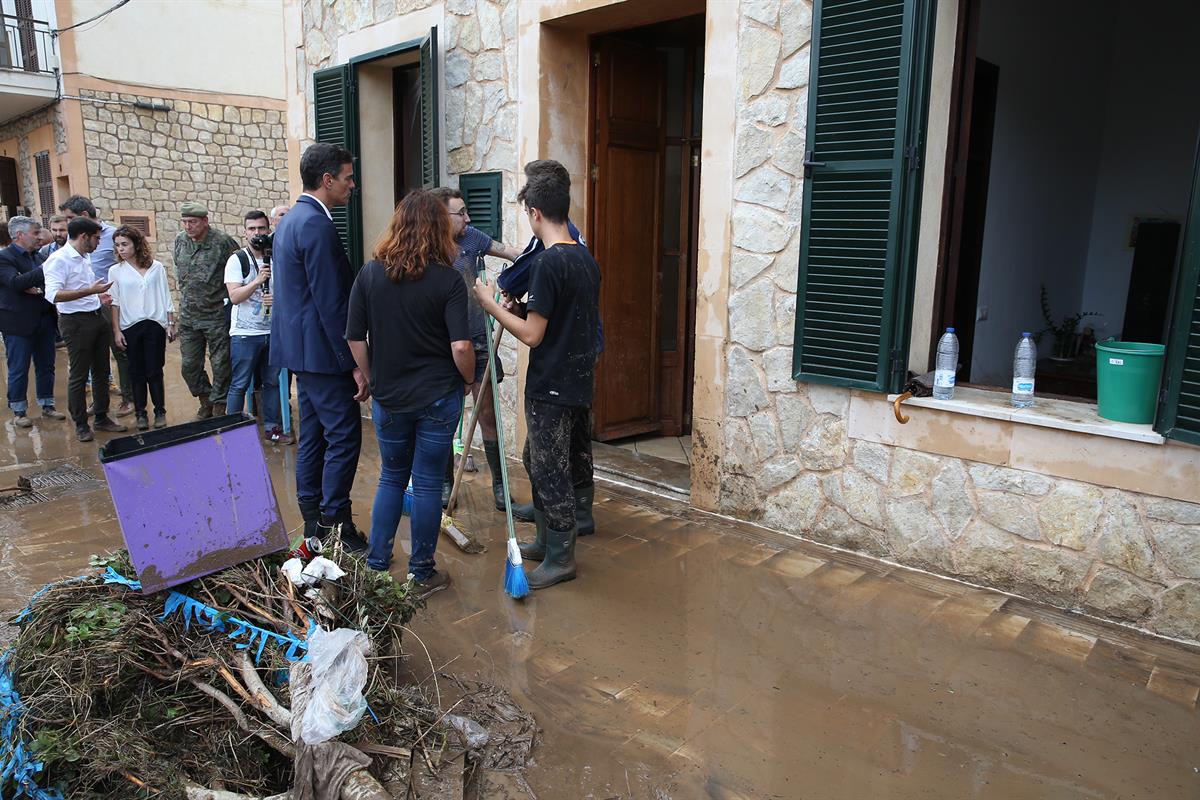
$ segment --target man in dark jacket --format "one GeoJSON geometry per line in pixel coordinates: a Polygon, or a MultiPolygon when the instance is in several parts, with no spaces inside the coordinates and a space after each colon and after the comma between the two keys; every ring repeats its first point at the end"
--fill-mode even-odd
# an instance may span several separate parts
{"type": "Polygon", "coordinates": [[[7,223],[13,244],[0,251],[0,331],[5,345],[7,364],[7,399],[17,427],[28,428],[33,425],[27,414],[27,398],[29,369],[32,361],[36,377],[36,398],[45,419],[64,420],[66,415],[56,410],[54,400],[55,370],[55,344],[57,325],[55,306],[45,299],[43,272],[35,258],[40,224],[32,218],[17,215],[7,223]]]}
{"type": "Polygon", "coordinates": [[[349,294],[354,275],[329,209],[347,203],[354,187],[352,154],[340,147],[323,142],[310,146],[301,157],[300,170],[304,190],[294,206],[282,219],[273,239],[271,338],[270,365],[290,370],[297,378],[300,413],[300,434],[296,465],[297,497],[307,535],[327,536],[336,529],[350,549],[366,550],[352,520],[350,495],[361,447],[361,403],[370,395],[367,382],[355,365],[345,338],[349,294]]]}

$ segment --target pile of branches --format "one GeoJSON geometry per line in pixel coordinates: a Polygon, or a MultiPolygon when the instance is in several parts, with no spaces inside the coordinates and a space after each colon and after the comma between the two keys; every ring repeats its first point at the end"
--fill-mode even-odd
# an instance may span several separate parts
{"type": "MultiPolygon", "coordinates": [[[[10,678],[17,705],[0,706],[1,766],[4,746],[24,745],[31,761],[43,764],[35,779],[49,797],[130,798],[265,797],[293,788],[295,750],[290,729],[293,680],[298,654],[278,645],[230,635],[238,620],[302,643],[312,624],[361,630],[372,640],[366,697],[370,714],[338,739],[372,755],[370,768],[353,774],[362,796],[389,797],[423,761],[432,768],[446,742],[447,727],[425,691],[401,679],[401,632],[419,606],[410,585],[369,569],[359,558],[328,553],[348,574],[307,597],[280,573],[283,555],[254,560],[175,588],[178,593],[219,612],[215,627],[181,612],[162,618],[171,593],[144,594],[110,578],[135,575],[126,553],[93,559],[96,573],[51,585],[38,594],[17,620],[19,633],[0,667],[10,678]]],[[[14,776],[0,774],[0,797],[23,796],[14,776]]]]}

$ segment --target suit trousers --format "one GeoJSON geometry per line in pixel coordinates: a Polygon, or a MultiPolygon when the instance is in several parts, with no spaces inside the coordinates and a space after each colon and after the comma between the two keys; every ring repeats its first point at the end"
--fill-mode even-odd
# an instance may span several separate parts
{"type": "Polygon", "coordinates": [[[332,374],[301,372],[296,374],[300,417],[300,428],[296,464],[297,497],[301,507],[319,505],[322,516],[331,517],[350,512],[350,495],[356,472],[361,448],[362,430],[360,405],[354,398],[357,388],[351,372],[332,374]]]}
{"type": "Polygon", "coordinates": [[[28,408],[28,379],[31,362],[34,368],[36,379],[35,385],[37,404],[43,408],[54,407],[56,318],[53,313],[43,314],[34,333],[26,336],[3,333],[7,366],[7,396],[9,408],[16,413],[25,413],[28,408]]]}
{"type": "MultiPolygon", "coordinates": [[[[64,313],[60,315],[60,328],[67,345],[69,364],[67,396],[69,413],[78,428],[88,427],[86,392],[89,374],[94,387],[107,387],[110,377],[109,354],[112,338],[111,327],[99,310],[90,312],[64,313]]],[[[109,408],[109,391],[99,390],[93,391],[94,411],[97,419],[107,417],[109,408]]]]}

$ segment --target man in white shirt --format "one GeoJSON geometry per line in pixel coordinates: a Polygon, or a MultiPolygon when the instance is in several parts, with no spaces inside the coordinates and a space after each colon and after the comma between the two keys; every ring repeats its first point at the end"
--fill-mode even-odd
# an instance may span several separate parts
{"type": "MultiPolygon", "coordinates": [[[[99,246],[102,233],[100,224],[84,215],[70,220],[68,227],[68,242],[51,256],[43,266],[46,299],[56,304],[59,312],[59,325],[67,344],[69,363],[68,392],[68,408],[76,427],[76,438],[82,442],[92,441],[94,437],[89,425],[85,393],[89,374],[95,387],[107,387],[109,380],[109,350],[112,342],[111,325],[102,313],[99,296],[110,288],[111,281],[96,278],[89,256],[99,246]]],[[[119,433],[128,430],[108,417],[109,392],[96,390],[94,401],[95,427],[97,431],[119,433]]]]}
{"type": "Polygon", "coordinates": [[[231,380],[227,397],[226,414],[243,413],[247,393],[252,382],[259,389],[265,439],[278,444],[291,444],[291,438],[283,433],[278,378],[279,370],[269,367],[271,294],[269,289],[270,267],[264,263],[264,252],[255,246],[256,237],[267,236],[270,228],[266,214],[260,210],[251,210],[244,215],[244,233],[248,244],[229,258],[226,264],[224,278],[232,309],[230,331],[231,380]]]}

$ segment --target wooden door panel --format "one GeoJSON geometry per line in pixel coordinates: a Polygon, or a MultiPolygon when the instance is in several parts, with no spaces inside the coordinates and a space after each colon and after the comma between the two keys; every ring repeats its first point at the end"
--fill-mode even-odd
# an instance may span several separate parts
{"type": "Polygon", "coordinates": [[[658,430],[661,426],[659,407],[658,271],[663,163],[665,60],[659,51],[605,38],[598,42],[595,95],[595,177],[590,205],[596,256],[602,270],[601,315],[605,330],[605,350],[597,371],[594,436],[603,440],[658,430]]]}

